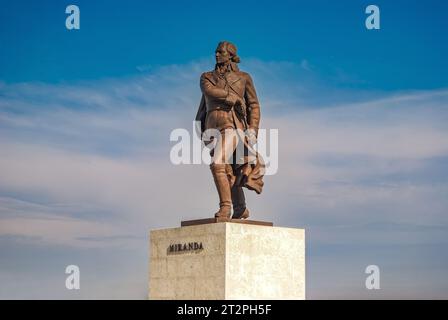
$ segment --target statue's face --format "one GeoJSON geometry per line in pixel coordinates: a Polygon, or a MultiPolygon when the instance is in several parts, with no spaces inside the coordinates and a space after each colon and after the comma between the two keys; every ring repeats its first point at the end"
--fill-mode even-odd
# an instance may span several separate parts
{"type": "Polygon", "coordinates": [[[216,62],[219,63],[225,63],[229,61],[230,59],[230,54],[225,47],[225,45],[219,45],[216,50],[215,53],[216,62]]]}

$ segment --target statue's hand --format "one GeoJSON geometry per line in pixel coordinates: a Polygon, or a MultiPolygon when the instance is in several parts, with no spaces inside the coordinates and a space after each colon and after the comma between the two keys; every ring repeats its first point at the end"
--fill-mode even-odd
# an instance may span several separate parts
{"type": "Polygon", "coordinates": [[[240,97],[230,92],[226,99],[226,104],[230,106],[231,107],[237,106],[241,106],[243,103],[243,102],[240,97]]]}
{"type": "Polygon", "coordinates": [[[231,93],[230,92],[226,98],[225,102],[228,106],[233,107],[235,104],[238,97],[237,97],[233,94],[231,93]]]}
{"type": "Polygon", "coordinates": [[[235,103],[236,106],[241,106],[245,103],[244,102],[240,97],[237,97],[237,99],[235,103]]]}

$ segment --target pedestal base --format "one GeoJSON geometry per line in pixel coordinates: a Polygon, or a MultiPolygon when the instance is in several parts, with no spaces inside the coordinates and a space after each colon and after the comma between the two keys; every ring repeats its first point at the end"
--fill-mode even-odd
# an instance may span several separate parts
{"type": "Polygon", "coordinates": [[[175,228],[150,231],[150,248],[149,299],[305,299],[305,238],[304,229],[283,228],[249,223],[218,222],[197,224],[175,228]]]}

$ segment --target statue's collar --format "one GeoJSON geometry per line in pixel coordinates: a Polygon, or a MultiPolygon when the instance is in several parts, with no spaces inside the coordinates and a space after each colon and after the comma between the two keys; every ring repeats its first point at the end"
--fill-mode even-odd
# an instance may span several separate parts
{"type": "MultiPolygon", "coordinates": [[[[226,79],[228,84],[230,85],[236,82],[241,79],[241,78],[238,73],[239,72],[229,71],[224,76],[226,79]]],[[[219,73],[216,68],[215,69],[212,74],[212,78],[211,76],[210,79],[213,83],[215,86],[218,82],[218,80],[221,76],[222,77],[219,73]]]]}

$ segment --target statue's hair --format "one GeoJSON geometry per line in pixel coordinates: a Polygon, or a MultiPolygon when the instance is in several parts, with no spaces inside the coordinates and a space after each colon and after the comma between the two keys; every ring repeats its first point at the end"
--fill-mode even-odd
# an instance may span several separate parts
{"type": "Polygon", "coordinates": [[[225,46],[226,50],[231,54],[231,61],[235,63],[240,63],[240,58],[237,54],[237,47],[232,43],[228,41],[223,41],[218,44],[218,47],[222,45],[225,46]]]}

